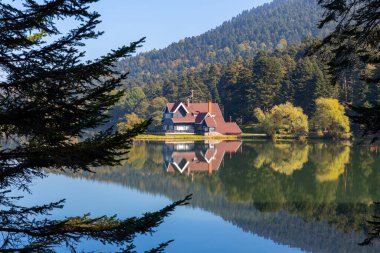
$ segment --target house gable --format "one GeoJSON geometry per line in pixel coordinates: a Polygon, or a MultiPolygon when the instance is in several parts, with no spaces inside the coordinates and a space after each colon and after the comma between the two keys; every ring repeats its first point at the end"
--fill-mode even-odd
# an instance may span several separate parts
{"type": "Polygon", "coordinates": [[[195,123],[198,124],[202,124],[207,117],[211,117],[212,116],[208,113],[199,113],[196,118],[195,123]]]}
{"type": "Polygon", "coordinates": [[[172,112],[175,113],[181,108],[183,108],[183,109],[186,113],[190,113],[189,112],[185,105],[181,102],[181,103],[178,104],[174,107],[172,112]]]}
{"type": "Polygon", "coordinates": [[[185,117],[187,114],[188,113],[184,107],[180,106],[181,107],[178,107],[176,111],[173,113],[174,117],[174,118],[185,117]]]}

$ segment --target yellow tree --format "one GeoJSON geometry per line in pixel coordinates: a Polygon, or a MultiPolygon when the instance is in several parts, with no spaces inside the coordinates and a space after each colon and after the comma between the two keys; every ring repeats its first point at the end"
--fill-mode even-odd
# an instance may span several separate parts
{"type": "Polygon", "coordinates": [[[254,110],[255,116],[259,122],[260,127],[264,132],[273,137],[278,133],[284,133],[293,135],[297,137],[303,137],[307,135],[309,130],[308,123],[308,116],[304,114],[302,108],[293,106],[289,101],[287,103],[274,106],[268,113],[263,112],[262,110],[258,108],[254,110]]]}
{"type": "Polygon", "coordinates": [[[337,99],[327,98],[318,98],[316,101],[316,110],[314,115],[313,122],[314,126],[317,131],[321,131],[325,134],[327,134],[334,138],[339,138],[344,137],[349,135],[350,131],[350,125],[349,118],[345,114],[345,109],[343,105],[341,105],[337,99]]]}
{"type": "Polygon", "coordinates": [[[131,129],[133,129],[134,126],[142,123],[144,121],[138,117],[135,113],[130,113],[132,114],[127,114],[123,117],[125,117],[125,121],[121,122],[117,124],[118,130],[121,132],[125,132],[131,129]]]}

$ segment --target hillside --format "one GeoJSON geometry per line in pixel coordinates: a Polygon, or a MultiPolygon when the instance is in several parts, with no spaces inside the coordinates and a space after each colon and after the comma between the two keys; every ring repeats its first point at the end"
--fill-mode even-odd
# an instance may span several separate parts
{"type": "Polygon", "coordinates": [[[160,76],[180,71],[186,68],[195,67],[199,68],[209,63],[215,63],[224,64],[239,55],[244,57],[251,56],[261,50],[268,51],[272,51],[277,48],[286,47],[286,44],[291,44],[302,41],[307,36],[319,37],[326,35],[326,30],[321,30],[317,29],[317,24],[320,17],[321,11],[317,5],[315,0],[274,0],[273,2],[244,12],[228,21],[224,22],[222,25],[199,36],[184,39],[177,43],[172,44],[166,48],[161,50],[156,50],[141,54],[135,57],[119,62],[118,67],[122,69],[130,72],[130,82],[150,83],[153,77],[160,76]]]}
{"type": "Polygon", "coordinates": [[[331,85],[333,80],[320,56],[305,56],[305,51],[317,37],[322,37],[328,33],[328,29],[318,30],[317,25],[322,12],[313,0],[276,0],[271,3],[245,12],[218,27],[199,36],[185,39],[164,49],[141,54],[118,63],[118,67],[131,73],[125,86],[129,89],[121,102],[112,112],[114,122],[129,113],[129,119],[154,118],[151,128],[160,126],[161,112],[167,101],[185,101],[193,91],[192,102],[204,102],[210,100],[219,103],[226,119],[230,117],[242,125],[256,121],[253,112],[256,107],[267,111],[275,105],[288,102],[300,107],[311,119],[315,109],[315,100],[320,97],[335,98],[342,102],[362,106],[371,106],[380,100],[380,86],[375,83],[368,83],[359,79],[362,75],[371,71],[369,66],[362,65],[345,73],[336,80],[335,86],[331,85]]]}

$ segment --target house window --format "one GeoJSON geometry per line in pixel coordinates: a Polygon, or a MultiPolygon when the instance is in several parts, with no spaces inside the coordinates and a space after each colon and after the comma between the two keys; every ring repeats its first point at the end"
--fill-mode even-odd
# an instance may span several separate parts
{"type": "Polygon", "coordinates": [[[189,125],[177,125],[176,127],[175,125],[175,130],[182,131],[192,131],[194,130],[193,126],[189,125]]]}
{"type": "Polygon", "coordinates": [[[175,127],[176,130],[181,131],[187,130],[186,126],[182,125],[179,125],[175,127]]]}

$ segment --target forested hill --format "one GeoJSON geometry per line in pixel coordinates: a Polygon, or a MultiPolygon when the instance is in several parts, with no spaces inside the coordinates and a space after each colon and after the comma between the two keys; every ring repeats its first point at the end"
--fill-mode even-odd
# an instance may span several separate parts
{"type": "Polygon", "coordinates": [[[272,51],[277,48],[286,47],[286,44],[290,44],[301,41],[307,36],[324,36],[327,31],[317,29],[317,23],[320,18],[321,10],[317,5],[315,0],[274,0],[273,2],[244,12],[228,21],[224,22],[222,25],[199,36],[184,39],[177,43],[172,44],[166,48],[161,50],[154,50],[120,62],[117,67],[130,72],[130,82],[144,84],[152,82],[152,77],[155,77],[177,72],[187,68],[194,67],[198,68],[210,63],[215,63],[224,64],[238,55],[245,57],[254,55],[258,50],[272,51]]]}

